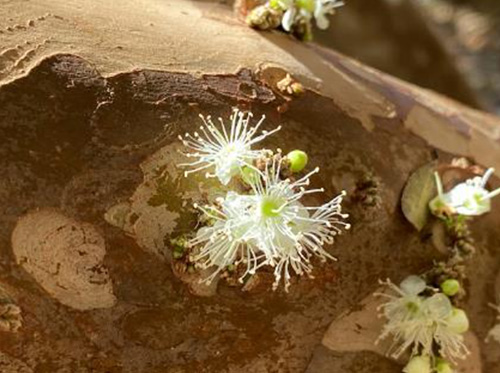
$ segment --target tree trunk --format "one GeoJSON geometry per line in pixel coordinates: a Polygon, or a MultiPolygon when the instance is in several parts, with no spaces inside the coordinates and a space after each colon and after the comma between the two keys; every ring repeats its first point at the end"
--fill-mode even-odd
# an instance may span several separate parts
{"type": "MultiPolygon", "coordinates": [[[[41,0],[35,1],[2,1],[0,12],[0,267],[6,302],[21,307],[22,326],[16,331],[12,320],[0,339],[0,365],[2,372],[296,372],[399,372],[399,364],[368,352],[328,353],[320,343],[329,324],[378,288],[377,279],[392,278],[395,283],[410,273],[424,272],[440,254],[426,234],[418,234],[401,214],[400,194],[411,172],[433,160],[448,161],[457,156],[500,170],[500,119],[379,72],[321,46],[301,43],[279,32],[256,32],[237,19],[228,5],[178,0],[126,0],[116,1],[41,0]],[[331,194],[347,190],[346,206],[353,229],[337,240],[332,251],[339,261],[315,265],[315,279],[296,279],[288,293],[270,291],[266,276],[243,290],[223,284],[206,290],[177,268],[168,243],[172,236],[194,229],[192,209],[186,207],[203,187],[183,177],[174,165],[179,162],[177,135],[193,131],[201,124],[197,114],[227,117],[234,105],[266,116],[265,129],[283,125],[280,135],[268,140],[268,147],[306,150],[313,166],[320,165],[323,171],[311,181],[331,194]],[[367,177],[375,181],[378,205],[365,204],[352,196],[363,194],[362,183],[367,177]],[[281,86],[287,73],[305,89],[301,95],[291,94],[281,86]]],[[[496,314],[486,306],[495,299],[486,285],[494,282],[498,264],[500,199],[495,200],[492,213],[473,224],[479,253],[471,264],[468,309],[480,345],[496,314]]],[[[486,372],[500,372],[483,351],[486,372]]]]}

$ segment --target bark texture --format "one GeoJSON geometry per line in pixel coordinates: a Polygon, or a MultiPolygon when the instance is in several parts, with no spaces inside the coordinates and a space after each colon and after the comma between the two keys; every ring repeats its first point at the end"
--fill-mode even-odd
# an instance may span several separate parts
{"type": "MultiPolygon", "coordinates": [[[[454,155],[466,156],[483,165],[500,167],[500,120],[388,76],[322,47],[303,44],[278,33],[256,33],[234,19],[227,5],[167,0],[124,0],[119,2],[42,0],[35,2],[5,1],[1,5],[0,100],[0,269],[7,299],[21,308],[23,324],[17,333],[0,332],[0,366],[4,372],[232,372],[398,372],[401,367],[373,353],[330,353],[320,343],[329,324],[374,291],[380,278],[392,277],[395,282],[408,274],[425,270],[439,254],[426,234],[417,234],[401,213],[399,199],[406,180],[414,170],[433,159],[450,160],[454,155]],[[184,179],[177,169],[177,135],[199,127],[198,113],[227,116],[234,105],[267,115],[266,129],[283,124],[281,133],[266,144],[288,150],[303,148],[323,171],[312,182],[327,189],[329,197],[344,188],[352,196],[364,193],[359,183],[368,177],[377,181],[376,194],[381,202],[371,207],[349,197],[346,204],[354,229],[337,241],[331,251],[340,261],[316,265],[314,278],[295,281],[289,294],[270,292],[267,286],[255,286],[246,292],[224,285],[203,295],[173,269],[168,239],[195,226],[188,203],[209,187],[194,179],[184,179]],[[80,259],[65,261],[62,274],[48,256],[45,263],[36,259],[46,251],[62,262],[59,251],[86,252],[89,245],[98,246],[96,263],[80,259]],[[276,86],[289,73],[306,88],[301,96],[291,96],[276,86]],[[86,295],[78,290],[106,286],[105,306],[85,305],[86,295]],[[26,220],[37,235],[28,239],[41,241],[26,248],[26,220]],[[70,227],[92,232],[99,242],[88,242],[70,227]],[[44,229],[53,215],[64,232],[44,229]],[[64,282],[73,277],[79,280],[68,289],[64,282]],[[21,246],[23,260],[16,254],[21,246]]],[[[496,315],[485,305],[494,298],[491,287],[498,267],[500,200],[495,200],[492,213],[473,225],[480,253],[471,267],[470,296],[467,303],[475,332],[482,342],[496,315]]],[[[496,372],[490,355],[484,355],[485,372],[496,372]]]]}

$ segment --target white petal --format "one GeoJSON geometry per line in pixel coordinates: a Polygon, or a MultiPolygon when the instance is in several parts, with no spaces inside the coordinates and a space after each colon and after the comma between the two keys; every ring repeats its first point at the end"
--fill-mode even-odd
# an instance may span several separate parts
{"type": "Polygon", "coordinates": [[[322,14],[316,17],[316,23],[319,29],[326,30],[329,26],[330,23],[327,17],[323,14],[322,14]]]}
{"type": "Polygon", "coordinates": [[[452,313],[453,309],[452,305],[448,297],[442,293],[438,293],[428,298],[423,302],[423,306],[425,307],[427,312],[435,319],[443,319],[447,317],[452,313]]]}
{"type": "Polygon", "coordinates": [[[454,308],[452,312],[446,319],[446,328],[453,332],[458,334],[462,334],[466,332],[469,328],[469,321],[467,315],[463,310],[454,308]]]}
{"type": "Polygon", "coordinates": [[[481,199],[488,195],[488,191],[480,187],[467,182],[456,185],[450,192],[448,192],[443,196],[447,204],[456,210],[458,214],[469,216],[476,216],[481,215],[490,211],[491,207],[489,199],[481,199]]]}
{"type": "Polygon", "coordinates": [[[461,215],[470,216],[478,216],[482,215],[491,211],[491,204],[489,200],[484,200],[479,204],[475,205],[472,207],[460,207],[456,208],[456,212],[461,215]]]}
{"type": "Polygon", "coordinates": [[[404,293],[408,294],[409,295],[417,295],[424,291],[426,287],[426,283],[425,282],[421,277],[413,275],[409,276],[401,282],[400,287],[404,293]]]}
{"type": "Polygon", "coordinates": [[[289,8],[285,13],[283,16],[282,21],[282,26],[285,31],[290,32],[293,24],[296,12],[295,8],[289,8]]]}
{"type": "Polygon", "coordinates": [[[228,185],[231,179],[231,172],[226,168],[218,168],[216,171],[216,175],[220,182],[224,185],[228,185]]]}

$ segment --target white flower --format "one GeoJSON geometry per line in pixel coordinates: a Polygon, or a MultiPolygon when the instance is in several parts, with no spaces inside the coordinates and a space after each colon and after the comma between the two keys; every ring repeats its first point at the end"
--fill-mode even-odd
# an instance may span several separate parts
{"type": "Polygon", "coordinates": [[[344,5],[344,2],[340,0],[315,0],[314,15],[318,28],[324,30],[329,27],[329,20],[327,16],[335,14],[335,9],[344,5]]]}
{"type": "Polygon", "coordinates": [[[435,343],[438,347],[440,355],[451,360],[458,358],[463,358],[469,353],[464,343],[462,334],[468,327],[468,321],[463,311],[454,308],[446,295],[439,293],[427,297],[420,294],[427,288],[425,283],[419,276],[410,276],[401,283],[399,288],[388,280],[385,284],[396,294],[379,294],[389,299],[387,303],[383,304],[380,309],[387,320],[379,340],[391,336],[394,341],[389,352],[394,358],[398,358],[404,351],[411,349],[412,357],[419,354],[433,356],[434,352],[433,347],[435,343]]]}
{"type": "Polygon", "coordinates": [[[254,128],[249,126],[249,122],[253,115],[249,113],[246,114],[238,110],[234,110],[231,116],[231,127],[228,131],[225,127],[223,120],[219,118],[221,128],[219,129],[212,121],[210,115],[205,119],[201,114],[200,116],[205,125],[200,127],[203,137],[196,132],[192,135],[178,136],[185,146],[194,152],[184,154],[188,157],[197,159],[195,162],[180,164],[181,167],[191,167],[192,169],[185,172],[186,176],[191,173],[211,168],[215,168],[215,174],[206,173],[206,177],[217,177],[225,186],[229,183],[232,177],[239,173],[243,166],[253,167],[252,161],[258,158],[262,155],[262,150],[252,150],[251,147],[270,135],[280,130],[281,126],[269,132],[264,130],[260,135],[254,137],[258,129],[266,117],[264,115],[254,128]]]}
{"type": "Polygon", "coordinates": [[[241,276],[240,281],[249,273],[253,274],[261,266],[266,264],[266,256],[262,253],[257,251],[255,247],[247,242],[252,228],[248,212],[249,206],[252,202],[248,196],[239,195],[229,191],[225,199],[219,199],[220,209],[213,206],[195,206],[211,219],[215,221],[213,225],[204,227],[198,230],[196,237],[188,242],[190,247],[202,245],[199,254],[195,255],[194,261],[200,264],[203,269],[214,267],[215,271],[208,277],[202,280],[202,282],[210,283],[221,271],[232,265],[236,265],[242,262],[247,263],[247,271],[241,276]]]}
{"type": "Polygon", "coordinates": [[[433,212],[446,207],[450,212],[466,216],[478,216],[486,213],[491,210],[491,204],[490,199],[500,194],[500,188],[490,192],[485,189],[488,180],[494,172],[494,168],[489,168],[482,177],[475,177],[457,185],[447,193],[444,193],[442,183],[439,175],[435,172],[436,183],[438,191],[438,196],[431,201],[429,206],[433,212]]]}
{"type": "Polygon", "coordinates": [[[305,207],[300,201],[304,195],[323,191],[323,189],[316,189],[306,190],[305,186],[309,185],[309,177],[320,170],[317,169],[296,181],[280,180],[281,162],[274,159],[271,165],[267,164],[265,169],[260,178],[254,178],[250,184],[253,191],[253,203],[249,209],[252,221],[251,235],[248,241],[266,255],[270,265],[275,266],[275,278],[274,289],[278,286],[283,277],[286,291],[290,284],[290,268],[297,275],[310,274],[312,267],[309,260],[313,256],[317,256],[323,260],[334,259],[322,246],[327,243],[332,243],[335,235],[342,233],[342,228],[349,229],[350,225],[342,221],[349,216],[341,213],[341,203],[345,192],[324,205],[317,207],[305,207]]]}
{"type": "Polygon", "coordinates": [[[277,0],[277,3],[280,9],[284,11],[284,12],[281,23],[284,30],[288,32],[290,32],[295,21],[295,18],[297,13],[297,9],[295,5],[295,0],[277,0]]]}
{"type": "Polygon", "coordinates": [[[277,287],[283,277],[286,291],[290,283],[290,268],[298,275],[311,272],[310,258],[314,255],[324,260],[333,257],[324,250],[323,245],[332,242],[334,236],[342,232],[342,228],[348,229],[349,225],[342,220],[348,217],[341,212],[341,204],[344,193],[324,205],[317,207],[305,207],[299,201],[304,195],[321,191],[322,189],[307,190],[303,187],[309,184],[309,176],[318,171],[317,169],[297,181],[280,180],[280,161],[274,160],[271,166],[267,165],[264,172],[258,172],[258,176],[249,180],[253,192],[248,195],[240,195],[230,192],[220,203],[223,209],[203,208],[204,213],[217,221],[212,227],[203,228],[191,243],[193,245],[204,244],[200,254],[195,260],[204,259],[204,267],[217,266],[216,274],[230,264],[243,262],[247,264],[247,270],[240,280],[248,274],[253,275],[263,264],[275,267],[275,281],[273,288],[277,287]]]}
{"type": "Polygon", "coordinates": [[[285,12],[282,19],[282,26],[285,31],[290,32],[294,23],[300,19],[304,19],[309,23],[314,16],[318,28],[323,29],[327,29],[329,26],[329,21],[327,16],[335,14],[335,9],[344,5],[344,2],[340,0],[276,0],[277,5],[285,12]]]}

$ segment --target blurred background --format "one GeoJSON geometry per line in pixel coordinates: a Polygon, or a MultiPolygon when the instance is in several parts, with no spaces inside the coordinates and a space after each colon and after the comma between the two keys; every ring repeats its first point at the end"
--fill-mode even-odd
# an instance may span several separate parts
{"type": "Polygon", "coordinates": [[[395,76],[423,87],[437,91],[476,108],[500,114],[500,0],[345,0],[346,4],[332,19],[331,27],[327,31],[315,30],[315,39],[319,43],[337,50],[362,62],[395,76]]]}

